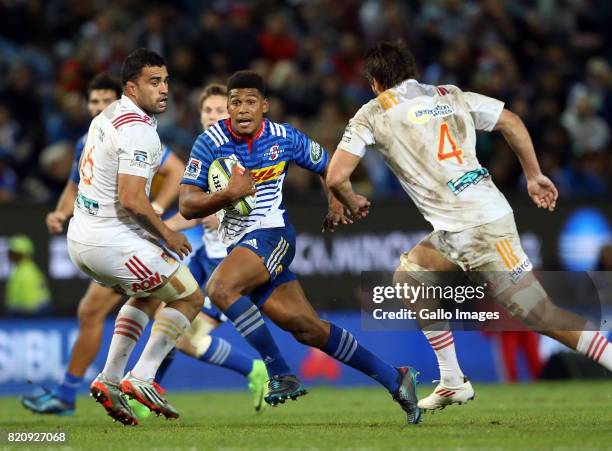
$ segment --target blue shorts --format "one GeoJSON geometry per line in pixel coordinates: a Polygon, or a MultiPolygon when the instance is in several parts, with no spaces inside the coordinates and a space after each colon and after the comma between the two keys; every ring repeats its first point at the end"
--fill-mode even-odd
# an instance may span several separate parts
{"type": "MultiPolygon", "coordinates": [[[[189,269],[200,287],[204,287],[214,270],[222,260],[221,258],[209,258],[203,245],[191,259],[188,266],[189,269]]],[[[221,322],[225,322],[227,318],[206,298],[206,301],[202,309],[203,313],[221,322]]]]}
{"type": "Polygon", "coordinates": [[[270,275],[270,280],[256,288],[249,295],[253,303],[260,309],[276,288],[285,283],[296,280],[296,275],[288,268],[295,255],[295,249],[296,237],[294,228],[290,223],[285,227],[262,229],[258,229],[246,234],[237,244],[227,249],[228,253],[234,248],[240,246],[249,249],[262,257],[270,275]]]}

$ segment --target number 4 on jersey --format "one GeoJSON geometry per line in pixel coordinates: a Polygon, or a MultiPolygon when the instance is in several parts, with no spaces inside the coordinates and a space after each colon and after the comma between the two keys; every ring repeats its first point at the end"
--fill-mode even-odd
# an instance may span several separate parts
{"type": "Polygon", "coordinates": [[[441,124],[439,132],[439,140],[437,157],[439,161],[451,158],[456,158],[459,164],[463,164],[462,153],[463,155],[463,151],[460,147],[459,149],[450,133],[448,124],[445,122],[441,124]],[[445,153],[447,140],[451,147],[451,151],[445,153]]]}

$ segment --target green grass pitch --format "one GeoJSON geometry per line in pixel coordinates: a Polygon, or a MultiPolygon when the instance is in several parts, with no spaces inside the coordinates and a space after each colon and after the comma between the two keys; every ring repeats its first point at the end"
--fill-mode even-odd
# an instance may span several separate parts
{"type": "MultiPolygon", "coordinates": [[[[384,390],[375,388],[337,389],[313,386],[307,396],[257,415],[252,413],[249,394],[245,392],[206,392],[169,394],[169,398],[181,412],[182,418],[176,421],[168,421],[153,416],[143,420],[139,426],[130,428],[112,422],[99,405],[85,396],[79,399],[76,417],[59,417],[34,415],[23,409],[16,398],[0,398],[0,449],[17,449],[6,442],[6,433],[21,431],[68,431],[69,438],[63,449],[102,449],[106,450],[159,449],[356,449],[446,449],[450,448],[507,449],[612,449],[612,387],[608,381],[592,382],[566,382],[508,386],[494,385],[476,385],[476,400],[464,406],[453,406],[435,414],[425,414],[423,423],[415,427],[405,425],[405,415],[384,390]]],[[[30,449],[48,449],[60,446],[48,445],[29,445],[30,449]]],[[[426,384],[420,386],[420,396],[426,395],[432,387],[426,384]]]]}

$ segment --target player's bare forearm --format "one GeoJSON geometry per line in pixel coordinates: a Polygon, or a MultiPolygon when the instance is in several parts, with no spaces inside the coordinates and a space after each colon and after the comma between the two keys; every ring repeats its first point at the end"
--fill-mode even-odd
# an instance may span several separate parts
{"type": "Polygon", "coordinates": [[[175,215],[165,221],[165,224],[171,229],[176,231],[180,231],[192,228],[202,221],[195,219],[189,220],[183,217],[181,213],[178,211],[175,215]]]}
{"type": "Polygon", "coordinates": [[[165,163],[158,172],[159,174],[164,176],[164,179],[154,202],[165,211],[175,200],[178,196],[180,183],[184,170],[183,164],[177,156],[172,153],[171,152],[165,163]]]}
{"type": "Polygon", "coordinates": [[[554,184],[549,178],[542,174],[529,133],[526,128],[522,120],[515,114],[508,110],[504,109],[496,125],[495,129],[501,131],[505,139],[517,156],[525,173],[527,184],[527,190],[534,203],[540,208],[545,208],[552,212],[555,208],[558,197],[558,192],[554,184]]]}
{"type": "Polygon", "coordinates": [[[146,186],[147,178],[135,176],[120,173],[118,179],[118,195],[120,204],[133,219],[137,223],[150,234],[157,238],[166,240],[166,238],[171,231],[162,221],[154,210],[146,193],[146,186]]]}
{"type": "Polygon", "coordinates": [[[531,179],[541,174],[541,171],[530,135],[524,123],[517,115],[506,109],[504,109],[496,125],[495,129],[500,131],[508,144],[516,155],[526,175],[527,179],[531,179]]]}
{"type": "Polygon", "coordinates": [[[73,213],[74,208],[74,204],[77,196],[78,190],[78,186],[70,179],[63,190],[56,206],[55,211],[63,214],[67,218],[71,217],[73,213]]]}
{"type": "Polygon", "coordinates": [[[325,171],[325,182],[331,193],[348,208],[351,209],[351,201],[355,195],[349,178],[359,164],[360,158],[338,148],[334,154],[330,162],[325,171]]]}
{"type": "Polygon", "coordinates": [[[184,184],[180,186],[179,201],[179,209],[184,218],[189,219],[203,218],[212,214],[228,206],[235,200],[228,190],[224,190],[212,193],[208,193],[193,185],[184,184]]]}

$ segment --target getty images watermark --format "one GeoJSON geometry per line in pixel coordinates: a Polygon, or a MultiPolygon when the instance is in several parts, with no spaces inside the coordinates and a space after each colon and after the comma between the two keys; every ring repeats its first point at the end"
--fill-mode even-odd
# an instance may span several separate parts
{"type": "Polygon", "coordinates": [[[510,331],[530,330],[534,319],[546,318],[545,324],[539,324],[539,330],[582,330],[586,327],[598,330],[609,330],[612,323],[612,272],[526,272],[520,275],[508,272],[415,272],[398,274],[382,272],[362,272],[360,290],[362,329],[380,331],[391,330],[418,330],[424,328],[446,330],[449,326],[455,330],[510,331]]]}
{"type": "Polygon", "coordinates": [[[428,308],[422,304],[429,301],[438,306],[440,302],[453,302],[457,304],[474,301],[482,301],[486,299],[486,282],[475,286],[470,285],[448,286],[402,283],[397,282],[391,285],[381,285],[372,287],[372,303],[377,304],[399,302],[402,306],[419,304],[420,308],[407,308],[403,307],[395,308],[375,308],[372,312],[372,317],[377,320],[399,320],[406,319],[413,320],[417,319],[426,320],[472,320],[479,321],[496,320],[500,318],[500,313],[496,311],[466,311],[459,307],[451,308],[428,308]]]}

